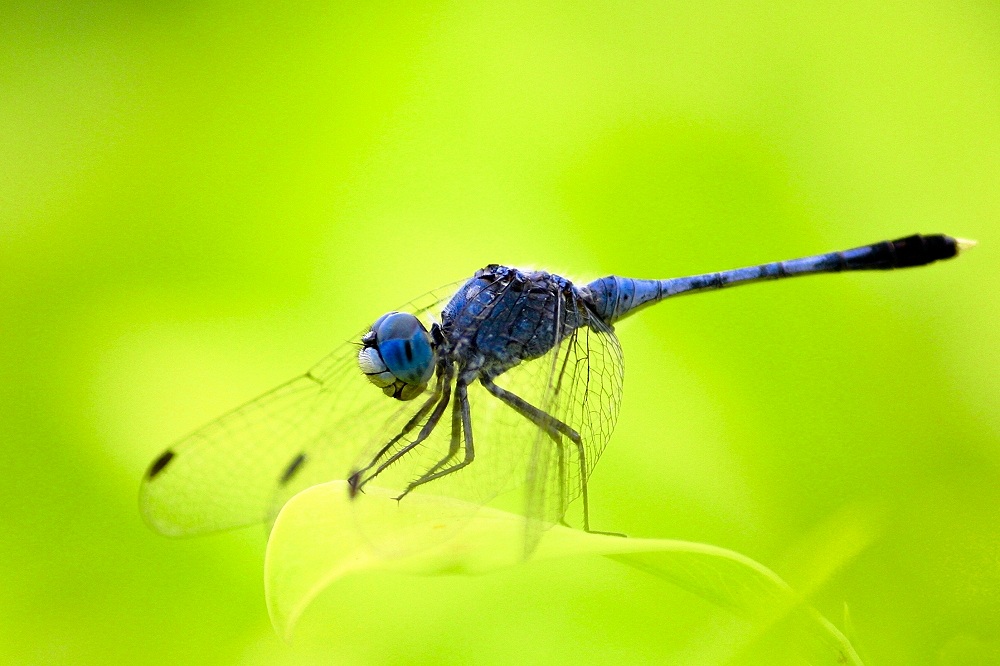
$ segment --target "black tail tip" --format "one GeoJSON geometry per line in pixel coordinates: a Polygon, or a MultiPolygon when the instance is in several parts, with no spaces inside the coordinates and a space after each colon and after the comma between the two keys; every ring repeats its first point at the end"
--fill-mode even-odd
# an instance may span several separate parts
{"type": "Polygon", "coordinates": [[[958,239],[942,234],[936,234],[926,235],[917,234],[892,241],[891,245],[895,267],[905,267],[926,265],[939,260],[949,259],[958,255],[960,251],[973,247],[977,243],[964,239],[958,239]]]}

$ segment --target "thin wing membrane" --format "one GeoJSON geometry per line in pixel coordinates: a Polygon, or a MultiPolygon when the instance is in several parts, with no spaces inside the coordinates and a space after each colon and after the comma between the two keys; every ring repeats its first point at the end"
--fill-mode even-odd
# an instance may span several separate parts
{"type": "MultiPolygon", "coordinates": [[[[622,352],[612,330],[588,311],[582,312],[586,324],[566,335],[555,348],[539,358],[522,362],[495,378],[495,393],[477,381],[469,386],[469,429],[474,447],[474,461],[458,470],[415,488],[412,492],[442,495],[466,500],[469,512],[481,504],[491,504],[526,514],[526,552],[531,552],[544,530],[563,519],[570,503],[586,491],[585,483],[607,443],[617,419],[623,376],[622,352]],[[522,495],[507,492],[522,487],[522,495]]],[[[448,382],[453,394],[425,439],[419,433],[434,418],[429,410],[403,438],[395,439],[403,419],[391,421],[360,457],[355,467],[364,469],[374,459],[388,463],[370,483],[395,496],[407,492],[410,484],[428,471],[460,464],[466,457],[466,426],[456,404],[454,377],[448,382]]],[[[402,513],[399,522],[388,526],[373,523],[360,516],[359,527],[372,543],[392,542],[392,532],[408,520],[402,513]]],[[[563,312],[551,312],[552,319],[562,318],[563,312]]],[[[406,511],[406,498],[400,502],[400,512],[406,511]]],[[[453,525],[462,523],[458,517],[451,516],[453,525]]]]}
{"type": "MultiPolygon", "coordinates": [[[[415,410],[421,398],[404,404],[389,398],[367,381],[357,366],[358,344],[346,342],[304,374],[203,426],[168,449],[149,467],[140,492],[140,507],[145,520],[160,533],[177,536],[222,530],[267,521],[292,494],[310,485],[347,476],[358,453],[387,420],[394,421],[408,410],[415,410]]],[[[398,309],[428,319],[454,291],[454,284],[434,291],[398,309]]]]}
{"type": "MultiPolygon", "coordinates": [[[[590,315],[588,324],[573,331],[538,363],[547,367],[547,383],[537,386],[538,402],[544,412],[570,429],[553,436],[540,429],[533,439],[525,491],[525,512],[528,518],[525,552],[533,550],[543,531],[557,522],[564,521],[570,503],[583,495],[586,503],[587,481],[611,436],[619,413],[624,369],[621,348],[613,330],[595,316],[590,315]]],[[[585,503],[581,508],[584,513],[587,508],[585,503]]]]}

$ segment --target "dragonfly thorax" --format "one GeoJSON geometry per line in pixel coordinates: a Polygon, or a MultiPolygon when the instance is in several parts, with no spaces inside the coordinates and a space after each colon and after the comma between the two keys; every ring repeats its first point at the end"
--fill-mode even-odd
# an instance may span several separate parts
{"type": "Polygon", "coordinates": [[[358,356],[358,363],[363,373],[387,395],[403,401],[414,399],[424,391],[433,372],[436,356],[430,335],[418,318],[411,314],[398,312],[391,312],[379,318],[362,338],[362,346],[358,356]]]}
{"type": "Polygon", "coordinates": [[[494,378],[521,363],[541,357],[580,327],[589,324],[590,316],[583,301],[569,280],[544,271],[524,271],[492,263],[480,270],[461,286],[442,311],[442,329],[451,353],[460,367],[476,370],[481,377],[494,378]]]}

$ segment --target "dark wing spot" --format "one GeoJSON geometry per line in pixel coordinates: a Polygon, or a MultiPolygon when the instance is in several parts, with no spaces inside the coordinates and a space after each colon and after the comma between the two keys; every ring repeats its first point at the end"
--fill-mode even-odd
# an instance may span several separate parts
{"type": "Polygon", "coordinates": [[[172,461],[175,456],[173,451],[168,449],[152,463],[148,470],[146,475],[147,479],[152,479],[164,470],[165,467],[172,461]]]}
{"type": "Polygon", "coordinates": [[[406,357],[408,362],[412,362],[413,358],[412,348],[410,340],[406,340],[404,345],[404,349],[406,357]]]}
{"type": "Polygon", "coordinates": [[[280,484],[285,485],[295,476],[307,459],[306,453],[299,453],[289,464],[286,468],[280,479],[280,484]]]}

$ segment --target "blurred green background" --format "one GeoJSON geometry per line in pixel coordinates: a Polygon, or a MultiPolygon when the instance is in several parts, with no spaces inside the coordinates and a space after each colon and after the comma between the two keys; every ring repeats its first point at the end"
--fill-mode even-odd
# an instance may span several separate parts
{"type": "Polygon", "coordinates": [[[539,267],[584,280],[614,272],[637,277],[672,277],[845,248],[920,231],[979,238],[982,246],[958,260],[909,271],[815,277],[667,302],[618,327],[627,362],[620,424],[591,482],[593,525],[634,535],[702,541],[738,550],[774,568],[842,629],[846,602],[857,648],[869,664],[1000,664],[1000,327],[996,326],[1000,196],[1000,10],[992,1],[885,3],[608,2],[578,3],[93,2],[7,4],[0,12],[0,626],[0,662],[14,664],[710,663],[726,622],[707,603],[607,560],[547,561],[477,578],[357,577],[336,585],[304,621],[300,642],[285,647],[269,627],[262,591],[263,529],[174,542],[148,531],[135,508],[139,480],[147,463],[173,440],[232,406],[300,372],[386,309],[492,262],[539,267]]]}

